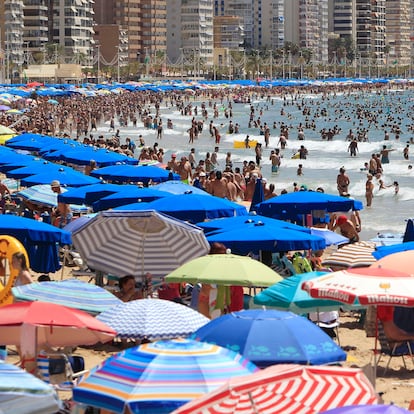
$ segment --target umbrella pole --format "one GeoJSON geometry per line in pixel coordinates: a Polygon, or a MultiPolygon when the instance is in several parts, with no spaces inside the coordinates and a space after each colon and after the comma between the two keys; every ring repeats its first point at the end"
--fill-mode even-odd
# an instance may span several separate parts
{"type": "Polygon", "coordinates": [[[248,392],[249,400],[251,404],[251,407],[254,413],[255,414],[259,414],[259,412],[257,408],[255,402],[254,404],[254,400],[251,394],[251,392],[248,392]]]}

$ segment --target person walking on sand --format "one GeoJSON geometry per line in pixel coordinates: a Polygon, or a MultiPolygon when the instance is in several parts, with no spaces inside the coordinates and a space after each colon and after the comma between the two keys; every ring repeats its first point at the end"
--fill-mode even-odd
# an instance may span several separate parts
{"type": "Polygon", "coordinates": [[[366,186],[365,193],[366,200],[367,204],[366,203],[367,207],[370,207],[372,205],[374,186],[373,179],[373,175],[371,174],[367,174],[367,180],[365,186],[366,186]]]}

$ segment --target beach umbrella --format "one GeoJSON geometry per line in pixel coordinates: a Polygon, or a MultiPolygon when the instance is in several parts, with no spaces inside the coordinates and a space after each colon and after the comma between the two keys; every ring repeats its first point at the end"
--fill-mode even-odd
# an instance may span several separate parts
{"type": "Polygon", "coordinates": [[[209,343],[213,343],[225,347],[239,353],[261,368],[276,364],[291,363],[309,365],[320,365],[340,362],[346,360],[346,353],[324,332],[314,323],[305,318],[286,311],[250,309],[227,314],[212,320],[197,330],[190,338],[209,343]]]}
{"type": "Polygon", "coordinates": [[[327,409],[355,404],[376,404],[378,400],[377,394],[368,379],[360,369],[356,369],[332,366],[309,366],[289,364],[290,365],[276,365],[247,376],[231,379],[226,384],[214,391],[177,409],[173,414],[231,414],[235,413],[240,414],[262,413],[271,414],[316,414],[327,409]]]}
{"type": "Polygon", "coordinates": [[[0,104],[0,112],[5,112],[11,109],[9,106],[2,104],[0,104]]]}
{"type": "MultiPolygon", "coordinates": [[[[122,187],[125,187],[115,184],[99,183],[75,188],[71,188],[64,192],[58,195],[58,200],[64,203],[69,204],[91,204],[95,201],[114,193],[121,191],[122,187]]],[[[125,186],[132,190],[136,186],[125,186]]]]}
{"type": "Polygon", "coordinates": [[[412,412],[404,408],[397,406],[393,404],[391,405],[374,404],[372,405],[353,405],[336,408],[331,409],[320,414],[412,414],[412,412]]]}
{"type": "Polygon", "coordinates": [[[323,250],[326,246],[325,240],[320,237],[311,235],[311,234],[279,227],[279,225],[273,226],[272,224],[258,223],[245,223],[238,226],[236,229],[206,234],[207,239],[210,243],[217,242],[224,244],[234,252],[240,254],[246,254],[250,252],[258,252],[262,250],[274,252],[297,250],[323,250]]]}
{"type": "Polygon", "coordinates": [[[281,218],[285,217],[289,218],[299,214],[309,214],[314,210],[324,210],[328,212],[332,212],[354,210],[360,210],[364,207],[360,201],[351,199],[346,197],[339,196],[313,191],[299,191],[281,195],[274,197],[259,204],[257,208],[258,213],[267,216],[281,218]]]}
{"type": "Polygon", "coordinates": [[[154,278],[159,279],[186,262],[196,257],[204,255],[209,251],[209,245],[201,229],[152,210],[145,211],[105,211],[98,214],[84,226],[74,232],[72,236],[75,247],[91,268],[121,277],[130,274],[143,276],[146,272],[150,272],[154,278]]]}
{"type": "Polygon", "coordinates": [[[206,233],[219,231],[218,232],[237,229],[240,225],[249,224],[256,224],[261,225],[261,223],[268,224],[275,226],[279,226],[286,229],[301,231],[306,233],[310,233],[310,229],[290,222],[271,218],[259,215],[254,214],[250,214],[247,216],[241,216],[227,217],[196,223],[196,225],[202,228],[206,233]]]}
{"type": "Polygon", "coordinates": [[[173,179],[180,179],[178,174],[174,174],[171,172],[156,166],[138,166],[128,165],[114,165],[97,169],[91,172],[91,176],[96,177],[115,182],[142,182],[146,185],[149,181],[156,182],[161,182],[173,179]]]}
{"type": "Polygon", "coordinates": [[[310,228],[311,234],[316,236],[321,237],[325,240],[326,246],[335,245],[339,245],[344,244],[349,242],[349,239],[335,232],[325,228],[320,228],[312,227],[310,228]]]}
{"type": "Polygon", "coordinates": [[[169,413],[187,402],[221,386],[230,378],[245,375],[256,371],[257,367],[238,354],[225,348],[213,345],[186,339],[178,339],[144,344],[138,347],[130,348],[107,359],[100,365],[91,370],[73,390],[73,400],[87,405],[105,409],[115,413],[123,413],[128,409],[130,413],[145,414],[155,413],[160,414],[169,413]]]}
{"type": "Polygon", "coordinates": [[[414,223],[413,219],[408,219],[407,222],[406,227],[403,238],[403,243],[414,241],[414,223]]]}
{"type": "Polygon", "coordinates": [[[6,112],[6,114],[15,115],[22,115],[24,112],[20,110],[16,109],[8,109],[6,112]]]}
{"type": "Polygon", "coordinates": [[[26,250],[29,258],[31,267],[34,271],[42,273],[54,272],[61,268],[58,251],[58,245],[71,244],[71,235],[66,231],[45,223],[35,220],[13,215],[5,214],[0,216],[0,234],[6,234],[14,237],[22,243],[26,250]]]}
{"type": "Polygon", "coordinates": [[[264,264],[247,256],[240,256],[232,254],[213,254],[200,257],[187,262],[170,273],[165,278],[165,283],[180,282],[199,283],[241,286],[270,286],[283,279],[280,275],[264,264]]]}
{"type": "Polygon", "coordinates": [[[144,187],[140,187],[132,185],[118,185],[118,187],[125,187],[110,195],[104,197],[92,203],[93,209],[95,211],[100,211],[112,208],[123,207],[122,209],[138,210],[139,209],[153,209],[149,206],[144,207],[146,203],[165,197],[169,197],[173,194],[164,191],[158,190],[156,186],[144,187]],[[132,203],[136,203],[140,202],[139,208],[125,208],[122,206],[128,206],[132,203]]]}
{"type": "Polygon", "coordinates": [[[63,185],[77,187],[85,185],[96,184],[100,182],[98,179],[84,174],[74,170],[72,171],[61,168],[51,173],[43,173],[29,176],[21,179],[21,184],[25,186],[31,186],[41,184],[49,184],[53,180],[57,180],[63,185]]]}
{"type": "Polygon", "coordinates": [[[56,391],[52,387],[33,375],[14,365],[0,361],[0,413],[39,414],[50,414],[58,412],[61,407],[56,391]]]}
{"type": "Polygon", "coordinates": [[[312,298],[307,291],[302,290],[302,284],[306,281],[319,277],[327,273],[327,272],[314,271],[305,273],[298,274],[288,277],[257,294],[253,300],[256,305],[266,306],[284,310],[288,310],[298,314],[303,314],[312,312],[337,310],[345,304],[332,300],[312,298]]]}
{"type": "Polygon", "coordinates": [[[209,322],[208,318],[191,308],[169,300],[147,298],[136,300],[129,302],[123,302],[118,305],[107,310],[100,314],[97,319],[105,323],[116,331],[118,337],[125,338],[134,338],[140,340],[146,339],[152,341],[162,339],[173,339],[179,337],[185,337],[194,332],[199,328],[209,322]]]}
{"type": "Polygon", "coordinates": [[[400,272],[391,269],[366,267],[362,268],[350,269],[329,273],[320,277],[304,282],[302,288],[308,292],[313,298],[336,300],[351,305],[359,302],[362,306],[375,305],[403,306],[410,307],[414,306],[414,277],[410,274],[400,272]]]}
{"type": "Polygon", "coordinates": [[[383,268],[392,269],[401,272],[408,273],[414,275],[414,249],[395,253],[386,256],[373,263],[370,267],[375,268],[383,268]]]}
{"type": "Polygon", "coordinates": [[[5,145],[8,140],[9,140],[15,136],[15,134],[0,134],[0,145],[5,145]]]}
{"type": "Polygon", "coordinates": [[[68,280],[33,283],[26,285],[13,287],[12,292],[14,297],[17,301],[26,302],[40,301],[62,305],[67,307],[81,310],[93,315],[98,314],[122,303],[118,298],[104,288],[75,279],[68,279],[68,280]]]}
{"type": "MultiPolygon", "coordinates": [[[[42,184],[38,185],[35,185],[24,189],[17,192],[18,196],[35,204],[48,207],[56,207],[58,203],[58,194],[51,189],[50,184],[42,184]]],[[[72,212],[79,212],[84,213],[88,211],[87,207],[83,205],[70,204],[72,212]]],[[[70,189],[68,188],[61,187],[62,194],[70,189]]]]}
{"type": "Polygon", "coordinates": [[[364,267],[369,266],[376,261],[372,254],[375,249],[375,244],[371,242],[362,242],[358,242],[346,245],[340,248],[326,258],[322,262],[323,266],[342,267],[347,268],[360,267],[364,267]]]}
{"type": "Polygon", "coordinates": [[[371,254],[373,255],[375,259],[380,259],[391,254],[399,252],[406,251],[414,250],[414,242],[405,242],[387,246],[377,246],[375,251],[371,254]]]}
{"type": "Polygon", "coordinates": [[[61,165],[52,163],[41,159],[37,159],[39,160],[34,160],[28,163],[24,167],[20,167],[15,169],[9,170],[6,172],[6,176],[11,178],[20,179],[39,174],[47,173],[52,174],[58,173],[64,171],[73,172],[74,170],[69,167],[65,167],[61,165]]]}
{"type": "Polygon", "coordinates": [[[240,216],[248,214],[245,207],[226,199],[213,196],[208,196],[189,193],[183,194],[176,194],[161,198],[154,201],[147,205],[138,203],[130,205],[122,206],[116,209],[136,210],[147,209],[153,209],[178,219],[195,223],[208,219],[212,219],[222,217],[231,217],[236,215],[240,216]]]}
{"type": "Polygon", "coordinates": [[[161,191],[165,191],[174,194],[182,194],[190,192],[194,194],[209,195],[207,192],[198,188],[178,180],[169,180],[161,183],[156,184],[156,188],[161,191]]]}
{"type": "Polygon", "coordinates": [[[56,105],[60,103],[58,101],[53,99],[49,99],[47,102],[53,105],[56,105]]]}
{"type": "Polygon", "coordinates": [[[17,133],[14,130],[6,126],[2,125],[0,125],[0,135],[14,135],[17,133]]]}
{"type": "Polygon", "coordinates": [[[134,164],[138,164],[138,160],[134,158],[126,156],[126,155],[105,149],[87,146],[84,146],[62,154],[62,159],[69,163],[80,165],[89,165],[91,160],[95,160],[97,164],[101,167],[112,165],[119,163],[134,164]]]}
{"type": "Polygon", "coordinates": [[[264,189],[263,186],[262,179],[258,178],[255,184],[254,192],[253,195],[250,207],[250,212],[258,210],[257,209],[257,205],[264,201],[265,201],[264,189]]]}

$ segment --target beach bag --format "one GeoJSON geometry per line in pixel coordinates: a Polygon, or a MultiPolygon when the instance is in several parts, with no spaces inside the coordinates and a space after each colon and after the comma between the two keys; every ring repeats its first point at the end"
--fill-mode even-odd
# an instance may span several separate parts
{"type": "Polygon", "coordinates": [[[297,274],[305,273],[310,272],[313,270],[308,260],[299,253],[295,253],[294,257],[293,255],[292,263],[296,273],[297,274]]]}
{"type": "Polygon", "coordinates": [[[364,324],[364,328],[367,337],[376,337],[376,328],[377,310],[376,306],[368,306],[366,312],[364,324]]]}

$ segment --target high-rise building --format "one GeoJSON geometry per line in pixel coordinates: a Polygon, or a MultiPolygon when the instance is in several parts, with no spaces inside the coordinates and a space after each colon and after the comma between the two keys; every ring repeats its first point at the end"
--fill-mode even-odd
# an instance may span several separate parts
{"type": "Polygon", "coordinates": [[[24,36],[26,55],[26,61],[29,61],[29,53],[38,53],[42,51],[46,43],[48,43],[49,27],[48,20],[49,0],[33,0],[31,1],[26,1],[24,5],[24,36]]]}

